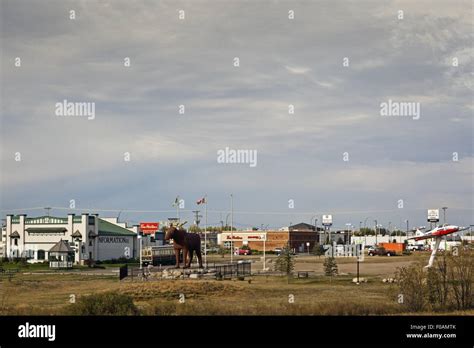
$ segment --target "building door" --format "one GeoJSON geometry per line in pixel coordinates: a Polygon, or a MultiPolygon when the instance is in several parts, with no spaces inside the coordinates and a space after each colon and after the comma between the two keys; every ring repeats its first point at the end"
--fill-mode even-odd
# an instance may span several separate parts
{"type": "Polygon", "coordinates": [[[40,250],[37,251],[37,260],[45,260],[45,251],[40,249],[40,250]]]}

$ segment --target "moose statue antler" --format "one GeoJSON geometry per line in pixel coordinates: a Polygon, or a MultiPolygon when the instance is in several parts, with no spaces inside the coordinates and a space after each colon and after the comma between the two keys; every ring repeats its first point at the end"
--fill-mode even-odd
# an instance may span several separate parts
{"type": "Polygon", "coordinates": [[[169,227],[166,229],[165,240],[173,239],[173,243],[176,260],[176,268],[180,268],[180,262],[179,258],[181,249],[183,252],[184,268],[190,268],[193,257],[195,251],[199,262],[199,267],[202,268],[201,243],[201,239],[199,235],[194,233],[188,233],[182,226],[187,223],[185,222],[181,223],[177,223],[175,227],[172,222],[169,227]],[[187,260],[189,255],[189,261],[187,260]]]}

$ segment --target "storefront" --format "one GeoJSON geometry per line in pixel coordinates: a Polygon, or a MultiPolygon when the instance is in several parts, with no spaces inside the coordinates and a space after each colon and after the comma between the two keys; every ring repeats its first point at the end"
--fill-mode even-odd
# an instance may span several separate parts
{"type": "Polygon", "coordinates": [[[73,252],[73,263],[78,264],[83,264],[88,260],[94,261],[99,260],[117,259],[122,257],[133,258],[137,256],[137,227],[128,227],[123,223],[119,223],[116,218],[99,218],[99,214],[86,214],[78,215],[69,213],[67,217],[42,216],[30,218],[25,215],[7,215],[3,244],[4,248],[4,256],[11,258],[24,258],[33,263],[51,260],[51,249],[61,240],[66,242],[73,252]]]}

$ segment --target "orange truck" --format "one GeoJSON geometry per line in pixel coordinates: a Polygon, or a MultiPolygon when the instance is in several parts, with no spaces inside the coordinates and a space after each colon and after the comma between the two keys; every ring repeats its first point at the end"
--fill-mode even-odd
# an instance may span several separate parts
{"type": "Polygon", "coordinates": [[[406,247],[405,243],[379,243],[379,246],[385,249],[387,253],[387,256],[390,252],[390,255],[400,255],[405,251],[406,247]]]}

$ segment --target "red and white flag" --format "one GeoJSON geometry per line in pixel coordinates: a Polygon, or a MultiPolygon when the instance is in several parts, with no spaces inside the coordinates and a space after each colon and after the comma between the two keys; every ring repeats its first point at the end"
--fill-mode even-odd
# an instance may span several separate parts
{"type": "Polygon", "coordinates": [[[204,197],[202,198],[196,202],[197,204],[198,205],[206,203],[206,198],[204,197]]]}

